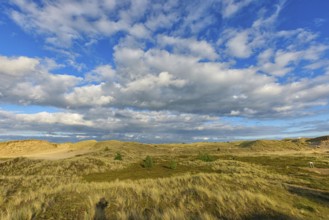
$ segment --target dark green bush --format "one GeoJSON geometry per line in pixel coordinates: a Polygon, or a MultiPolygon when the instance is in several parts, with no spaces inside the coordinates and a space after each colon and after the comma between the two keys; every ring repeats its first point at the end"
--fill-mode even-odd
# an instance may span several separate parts
{"type": "Polygon", "coordinates": [[[198,158],[198,159],[203,161],[206,162],[211,162],[215,160],[215,158],[207,153],[199,153],[198,158]]]}
{"type": "Polygon", "coordinates": [[[177,162],[173,160],[171,160],[169,164],[168,168],[172,169],[176,169],[177,167],[177,162]]]}
{"type": "Polygon", "coordinates": [[[143,167],[146,168],[152,168],[154,164],[153,161],[152,157],[148,156],[147,155],[143,162],[143,167]]]}
{"type": "Polygon", "coordinates": [[[114,160],[123,160],[122,156],[120,152],[117,152],[114,158],[114,160]]]}

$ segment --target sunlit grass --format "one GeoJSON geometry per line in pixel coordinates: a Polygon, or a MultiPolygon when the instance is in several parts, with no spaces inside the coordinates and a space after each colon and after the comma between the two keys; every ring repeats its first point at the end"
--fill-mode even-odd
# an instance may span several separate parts
{"type": "Polygon", "coordinates": [[[328,176],[308,170],[308,162],[313,160],[316,168],[329,169],[329,163],[328,156],[323,154],[264,155],[252,154],[245,154],[245,148],[240,152],[232,153],[228,143],[195,145],[191,144],[173,145],[143,145],[139,144],[114,142],[114,148],[110,147],[112,142],[104,142],[96,145],[96,151],[70,158],[58,160],[34,160],[22,157],[11,159],[1,160],[0,167],[0,219],[6,220],[13,219],[93,219],[96,211],[96,205],[103,197],[109,204],[102,210],[108,219],[152,219],[325,219],[329,214],[329,185],[328,176]],[[201,160],[199,152],[202,152],[216,160],[201,160]],[[148,154],[152,161],[152,166],[145,168],[144,163],[148,154]],[[117,152],[122,156],[122,160],[116,160],[117,152]],[[220,151],[217,146],[223,146],[220,151]]]}

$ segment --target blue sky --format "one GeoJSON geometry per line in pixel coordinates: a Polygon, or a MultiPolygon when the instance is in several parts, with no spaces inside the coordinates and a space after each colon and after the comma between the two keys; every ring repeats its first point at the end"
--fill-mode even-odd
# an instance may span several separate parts
{"type": "Polygon", "coordinates": [[[204,1],[162,0],[73,0],[69,1],[63,0],[48,1],[8,0],[0,3],[0,140],[35,138],[61,142],[88,139],[114,139],[147,142],[170,142],[223,141],[241,139],[278,138],[325,135],[329,128],[329,26],[329,1],[317,0],[208,0],[204,1]]]}

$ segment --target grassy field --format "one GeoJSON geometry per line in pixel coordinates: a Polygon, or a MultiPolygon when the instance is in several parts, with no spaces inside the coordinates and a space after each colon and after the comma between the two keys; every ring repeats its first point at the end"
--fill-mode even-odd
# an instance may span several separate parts
{"type": "Polygon", "coordinates": [[[15,152],[20,152],[20,157],[14,157],[10,147],[12,143],[4,143],[0,160],[0,219],[119,219],[315,219],[329,219],[329,149],[325,144],[318,148],[311,146],[307,140],[284,140],[280,141],[256,141],[221,143],[165,144],[146,144],[127,142],[110,141],[100,142],[92,141],[74,144],[59,145],[47,143],[47,147],[55,153],[44,156],[45,149],[39,156],[37,143],[25,145],[33,150],[33,156],[28,154],[28,150],[24,151],[24,145],[15,142],[15,152]],[[314,162],[315,168],[307,167],[310,161],[314,162]],[[63,157],[64,152],[69,152],[70,157],[63,157]]]}

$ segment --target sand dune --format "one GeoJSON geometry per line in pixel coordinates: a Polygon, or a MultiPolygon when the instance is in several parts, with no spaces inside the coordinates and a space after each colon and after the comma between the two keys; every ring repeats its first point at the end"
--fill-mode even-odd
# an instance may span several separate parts
{"type": "Polygon", "coordinates": [[[75,143],[51,143],[47,141],[37,140],[20,140],[17,141],[0,142],[0,157],[4,158],[9,157],[17,157],[21,156],[42,159],[61,159],[71,157],[76,155],[85,153],[89,152],[93,150],[93,146],[98,142],[93,140],[79,142],[75,143]]]}
{"type": "Polygon", "coordinates": [[[43,152],[47,152],[58,149],[58,145],[47,141],[35,140],[20,140],[18,141],[1,142],[0,145],[0,156],[2,157],[23,156],[23,155],[43,152]]]}
{"type": "Polygon", "coordinates": [[[0,142],[0,158],[25,157],[40,159],[61,159],[73,157],[79,154],[84,154],[105,149],[109,151],[116,152],[120,151],[137,155],[146,152],[153,155],[172,154],[188,154],[197,151],[206,151],[214,153],[238,153],[254,153],[256,152],[269,154],[274,153],[278,154],[295,152],[314,153],[315,148],[319,152],[324,152],[328,151],[328,140],[321,137],[307,140],[309,139],[295,139],[273,140],[240,141],[232,142],[205,143],[175,144],[146,144],[134,142],[126,142],[113,140],[105,141],[88,140],[75,143],[52,143],[47,141],[37,140],[24,140],[16,141],[0,142]]]}

